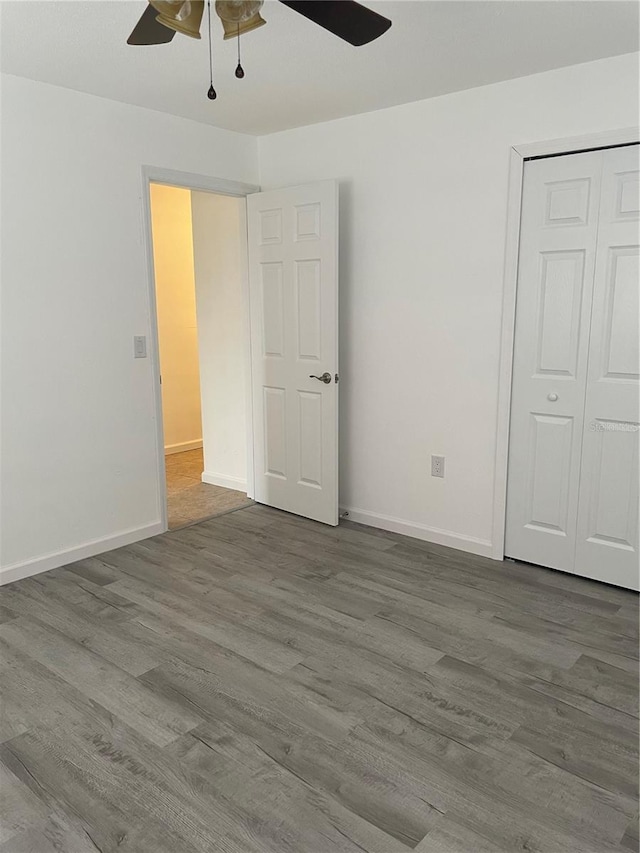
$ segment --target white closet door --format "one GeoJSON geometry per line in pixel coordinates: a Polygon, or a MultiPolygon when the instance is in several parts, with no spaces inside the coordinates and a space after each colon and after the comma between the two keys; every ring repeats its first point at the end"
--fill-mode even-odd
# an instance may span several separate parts
{"type": "Polygon", "coordinates": [[[577,515],[591,304],[597,235],[602,157],[600,151],[526,162],[524,173],[515,338],[509,458],[505,555],[569,572],[574,572],[577,515]]]}
{"type": "Polygon", "coordinates": [[[254,451],[255,499],[259,502],[332,525],[338,525],[338,192],[336,181],[323,181],[314,184],[259,193],[247,196],[254,451]]]}
{"type": "Polygon", "coordinates": [[[639,410],[640,339],[639,192],[639,146],[605,150],[596,260],[586,400],[575,573],[638,590],[639,558],[638,546],[639,410]]]}

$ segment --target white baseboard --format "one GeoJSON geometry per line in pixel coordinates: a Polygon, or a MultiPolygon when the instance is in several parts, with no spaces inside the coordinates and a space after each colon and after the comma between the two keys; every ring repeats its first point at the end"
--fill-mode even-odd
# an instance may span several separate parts
{"type": "Polygon", "coordinates": [[[22,562],[11,564],[0,568],[0,585],[10,583],[84,559],[95,556],[164,532],[165,528],[161,522],[156,522],[152,524],[124,531],[118,534],[94,540],[72,548],[22,562]]]}
{"type": "Polygon", "coordinates": [[[165,446],[164,451],[165,455],[167,455],[198,449],[203,447],[203,439],[179,443],[165,446]]]}
{"type": "Polygon", "coordinates": [[[201,479],[203,483],[214,485],[247,493],[247,480],[206,471],[202,473],[201,479]]]}
{"type": "Polygon", "coordinates": [[[445,530],[415,523],[396,518],[351,507],[344,507],[339,509],[341,517],[348,512],[348,520],[381,529],[419,539],[425,541],[493,559],[492,545],[490,541],[455,533],[445,530]]]}

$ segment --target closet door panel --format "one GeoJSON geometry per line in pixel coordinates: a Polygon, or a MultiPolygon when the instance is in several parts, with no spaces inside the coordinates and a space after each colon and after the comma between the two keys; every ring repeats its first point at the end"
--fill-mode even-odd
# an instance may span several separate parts
{"type": "Polygon", "coordinates": [[[592,291],[597,236],[602,152],[589,153],[526,162],[524,174],[511,413],[505,554],[510,557],[570,572],[574,571],[577,514],[592,291]]]}
{"type": "Polygon", "coordinates": [[[640,174],[639,146],[631,146],[603,151],[603,172],[594,283],[585,406],[584,432],[579,499],[575,567],[576,573],[610,583],[635,589],[639,588],[638,514],[640,374],[640,259],[639,244],[640,208],[638,191],[640,174]]]}

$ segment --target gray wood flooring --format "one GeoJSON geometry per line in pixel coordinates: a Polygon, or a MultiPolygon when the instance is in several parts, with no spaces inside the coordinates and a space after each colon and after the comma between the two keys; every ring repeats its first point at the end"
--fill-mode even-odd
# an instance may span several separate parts
{"type": "Polygon", "coordinates": [[[0,853],[108,853],[363,853],[489,853],[493,851],[592,853],[638,851],[638,597],[632,593],[543,569],[488,560],[348,523],[329,529],[258,505],[3,587],[0,593],[2,714],[0,718],[0,853]]]}

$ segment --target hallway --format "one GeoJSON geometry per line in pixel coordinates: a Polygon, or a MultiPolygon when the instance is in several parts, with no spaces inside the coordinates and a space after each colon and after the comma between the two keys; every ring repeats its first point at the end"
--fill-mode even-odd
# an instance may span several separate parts
{"type": "Polygon", "coordinates": [[[251,505],[253,501],[247,498],[246,493],[200,482],[204,468],[202,448],[165,456],[169,529],[173,530],[242,507],[251,505]]]}

